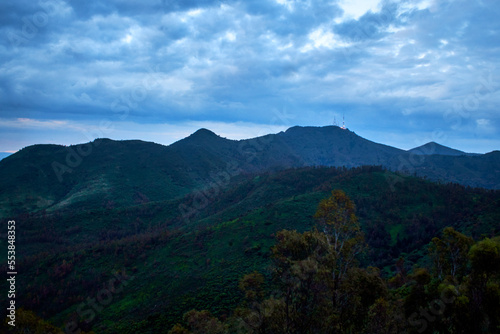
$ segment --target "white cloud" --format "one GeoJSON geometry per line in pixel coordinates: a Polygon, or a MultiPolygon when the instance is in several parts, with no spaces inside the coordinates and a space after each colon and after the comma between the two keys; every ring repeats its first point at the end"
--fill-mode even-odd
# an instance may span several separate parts
{"type": "Polygon", "coordinates": [[[374,12],[379,12],[379,6],[380,0],[341,0],[339,4],[342,9],[343,9],[344,13],[343,17],[339,20],[343,20],[351,18],[357,19],[369,11],[374,12]]]}
{"type": "Polygon", "coordinates": [[[487,126],[491,123],[490,122],[488,119],[477,119],[476,122],[478,126],[483,126],[481,127],[487,126]]]}
{"type": "Polygon", "coordinates": [[[338,47],[343,48],[351,46],[351,44],[340,40],[335,34],[322,28],[318,28],[312,32],[307,36],[311,42],[306,44],[301,48],[301,52],[307,52],[315,49],[325,47],[323,48],[332,49],[338,47]]]}
{"type": "Polygon", "coordinates": [[[133,36],[129,34],[128,34],[121,40],[124,42],[128,44],[130,44],[133,39],[133,36]]]}
{"type": "Polygon", "coordinates": [[[204,12],[203,10],[198,8],[198,9],[189,10],[187,13],[188,16],[195,17],[200,15],[204,12]]]}
{"type": "Polygon", "coordinates": [[[436,8],[437,4],[436,5],[436,0],[410,0],[412,1],[407,1],[401,2],[400,7],[400,11],[405,12],[403,11],[419,10],[423,10],[427,9],[433,12],[437,10],[436,8]]]}
{"type": "MultiPolygon", "coordinates": [[[[7,40],[0,40],[0,100],[3,128],[32,129],[61,131],[75,119],[89,122],[106,117],[116,118],[109,106],[116,100],[129,96],[149,78],[148,69],[155,68],[154,85],[147,89],[147,97],[130,107],[128,119],[131,123],[167,123],[208,122],[205,127],[227,128],[227,137],[239,133],[248,124],[261,124],[270,119],[269,110],[289,106],[296,125],[322,123],[322,113],[349,110],[361,123],[373,116],[385,120],[392,126],[410,133],[430,115],[438,116],[473,95],[483,71],[493,68],[493,78],[500,78],[500,65],[495,38],[500,31],[500,24],[495,15],[500,5],[495,2],[486,7],[473,1],[453,1],[445,3],[429,0],[340,1],[339,6],[345,11],[342,17],[336,2],[277,0],[273,2],[239,2],[208,4],[200,8],[191,2],[180,2],[177,9],[151,11],[148,7],[124,2],[101,2],[99,6],[80,6],[76,1],[67,5],[57,0],[57,10],[64,14],[50,16],[50,22],[22,47],[13,48],[7,40]],[[66,119],[67,125],[47,120],[66,119]],[[370,11],[375,14],[360,18],[370,11]],[[38,119],[42,113],[46,119],[38,119]]],[[[478,109],[482,112],[468,125],[478,131],[477,137],[490,135],[497,130],[497,94],[490,94],[484,88],[478,109]]],[[[8,15],[0,16],[6,23],[13,16],[16,32],[26,10],[14,4],[8,15]]],[[[147,125],[140,125],[136,132],[127,132],[137,138],[149,136],[147,125]]],[[[439,118],[428,122],[437,127],[450,128],[449,124],[439,118]]],[[[471,132],[454,128],[465,137],[471,132]]],[[[2,26],[0,33],[11,31],[2,26]]],[[[499,84],[493,79],[491,87],[499,84]]]]}
{"type": "Polygon", "coordinates": [[[287,8],[287,9],[291,11],[292,9],[293,11],[293,1],[287,0],[275,0],[278,4],[282,5],[287,8]]]}
{"type": "Polygon", "coordinates": [[[227,37],[225,38],[229,41],[235,41],[236,39],[236,34],[233,32],[227,32],[225,37],[227,37]]]}

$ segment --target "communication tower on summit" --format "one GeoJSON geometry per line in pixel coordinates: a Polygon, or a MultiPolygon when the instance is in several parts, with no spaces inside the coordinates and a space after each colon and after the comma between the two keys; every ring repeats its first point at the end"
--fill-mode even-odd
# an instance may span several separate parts
{"type": "Polygon", "coordinates": [[[340,128],[345,130],[346,129],[347,129],[345,125],[345,117],[343,114],[343,119],[342,126],[339,125],[339,123],[337,123],[335,116],[334,118],[333,125],[336,126],[340,127],[340,128]]]}
{"type": "Polygon", "coordinates": [[[346,129],[345,122],[345,118],[343,114],[343,124],[341,128],[341,129],[345,130],[346,129]]]}

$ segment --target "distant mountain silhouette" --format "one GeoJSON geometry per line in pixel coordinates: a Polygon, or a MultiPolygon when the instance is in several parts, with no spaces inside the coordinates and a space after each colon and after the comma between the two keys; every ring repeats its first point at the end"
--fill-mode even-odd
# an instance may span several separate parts
{"type": "Polygon", "coordinates": [[[432,142],[417,149],[406,151],[367,140],[350,131],[335,126],[317,127],[300,127],[296,126],[282,132],[244,140],[231,140],[223,138],[206,129],[200,129],[191,135],[168,146],[136,140],[116,141],[108,139],[98,139],[93,142],[68,147],[57,145],[36,145],[28,147],[0,161],[0,204],[5,215],[43,209],[50,211],[65,208],[74,208],[87,203],[97,206],[130,205],[153,201],[175,199],[197,189],[209,186],[218,179],[230,177],[241,173],[251,173],[307,166],[326,166],[355,167],[365,165],[379,165],[389,169],[402,171],[436,180],[486,188],[500,188],[500,152],[472,156],[459,154],[454,150],[432,142]],[[434,151],[439,154],[419,155],[434,151]]]}
{"type": "MultiPolygon", "coordinates": [[[[429,147],[421,148],[422,154],[402,150],[367,140],[346,129],[328,127],[294,127],[282,132],[244,140],[227,140],[205,128],[168,146],[137,140],[120,141],[101,139],[78,145],[32,145],[0,161],[0,217],[16,221],[16,252],[23,274],[16,279],[24,290],[17,298],[20,305],[65,327],[74,320],[83,325],[84,318],[76,311],[84,305],[87,313],[93,308],[86,301],[99,296],[109,282],[122,278],[125,292],[113,291],[113,302],[103,306],[98,317],[85,328],[106,333],[158,333],[177,324],[190,309],[201,309],[224,314],[241,304],[242,294],[237,284],[248,272],[271,273],[273,259],[271,251],[282,229],[301,232],[314,229],[318,221],[313,218],[321,200],[330,196],[333,189],[343,189],[356,205],[356,214],[370,250],[360,258],[364,266],[380,267],[387,278],[400,276],[394,269],[398,259],[405,258],[405,269],[427,262],[428,243],[447,226],[476,238],[499,235],[500,192],[430,181],[454,182],[472,186],[500,189],[500,151],[477,155],[450,155],[436,143],[432,155],[429,147]]],[[[364,287],[379,287],[375,275],[360,280],[364,287]]],[[[9,284],[5,279],[0,288],[6,292],[9,284]]],[[[401,291],[400,282],[395,286],[391,291],[401,291]]],[[[302,239],[289,239],[294,245],[302,239]]]]}
{"type": "Polygon", "coordinates": [[[452,156],[473,155],[478,155],[474,153],[467,153],[459,150],[453,149],[435,142],[430,142],[415,148],[408,150],[410,153],[418,155],[445,155],[452,156]]]}
{"type": "Polygon", "coordinates": [[[354,167],[362,165],[374,165],[395,166],[394,157],[405,152],[401,150],[393,147],[372,142],[363,138],[348,130],[336,126],[316,127],[300,127],[296,126],[289,129],[285,132],[277,134],[284,142],[303,162],[307,166],[314,165],[354,167]]]}

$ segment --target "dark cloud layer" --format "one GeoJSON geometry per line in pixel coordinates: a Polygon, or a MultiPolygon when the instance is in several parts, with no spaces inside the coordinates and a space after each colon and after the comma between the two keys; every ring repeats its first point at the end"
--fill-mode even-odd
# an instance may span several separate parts
{"type": "Polygon", "coordinates": [[[18,0],[0,2],[0,127],[5,145],[0,150],[15,150],[27,144],[52,141],[79,142],[82,136],[76,134],[105,120],[114,123],[116,137],[150,138],[160,124],[166,125],[158,140],[166,142],[187,133],[200,124],[227,124],[231,129],[238,124],[248,136],[261,134],[247,129],[279,124],[283,127],[294,125],[325,125],[345,115],[351,129],[373,140],[406,148],[439,138],[444,144],[467,150],[482,152],[500,148],[499,124],[500,52],[500,4],[492,0],[475,1],[455,0],[444,1],[422,0],[381,1],[367,0],[355,1],[367,10],[354,16],[344,1],[281,0],[271,1],[175,1],[167,0],[107,1],[18,0]],[[287,115],[286,121],[277,116],[285,110],[287,115]],[[9,137],[14,133],[19,136],[17,143],[9,137]],[[177,133],[175,137],[165,136],[168,131],[177,133]]]}

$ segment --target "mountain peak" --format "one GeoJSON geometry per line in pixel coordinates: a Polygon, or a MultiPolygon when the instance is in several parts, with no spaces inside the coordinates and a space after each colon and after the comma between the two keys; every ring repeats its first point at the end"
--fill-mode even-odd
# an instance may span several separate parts
{"type": "Polygon", "coordinates": [[[191,136],[200,137],[219,137],[219,136],[210,130],[209,130],[205,128],[200,128],[200,129],[193,133],[191,136]]]}
{"type": "Polygon", "coordinates": [[[207,143],[216,144],[227,141],[228,140],[221,137],[212,131],[205,128],[201,128],[196,131],[187,137],[178,141],[172,145],[176,146],[184,144],[197,145],[206,145],[207,143]]]}
{"type": "Polygon", "coordinates": [[[203,141],[221,139],[223,138],[219,136],[215,133],[205,128],[201,128],[186,138],[185,139],[193,140],[198,141],[203,141]]]}
{"type": "Polygon", "coordinates": [[[347,133],[351,133],[351,131],[347,129],[343,129],[337,126],[329,125],[325,126],[294,126],[287,129],[284,133],[287,134],[317,134],[334,133],[331,131],[338,131],[335,133],[347,133]]]}
{"type": "Polygon", "coordinates": [[[468,155],[465,152],[448,147],[432,141],[430,142],[412,149],[408,150],[408,152],[417,155],[442,155],[455,156],[468,155]]]}

